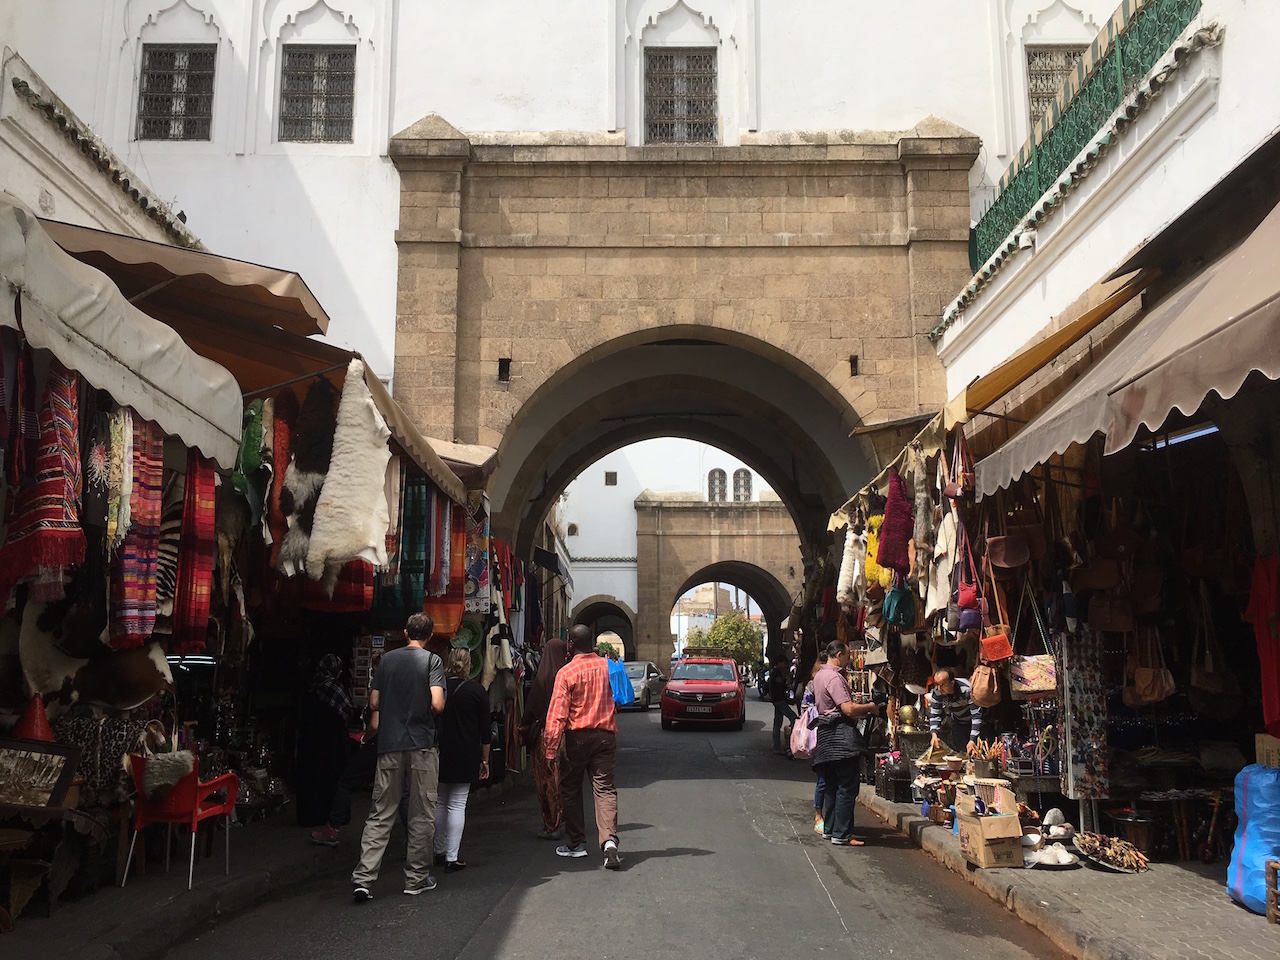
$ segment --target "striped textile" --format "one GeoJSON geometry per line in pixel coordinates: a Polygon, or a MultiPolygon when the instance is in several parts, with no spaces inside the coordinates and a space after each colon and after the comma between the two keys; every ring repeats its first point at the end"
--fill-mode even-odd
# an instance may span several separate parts
{"type": "Polygon", "coordinates": [[[181,475],[173,473],[163,495],[157,557],[157,574],[156,593],[158,610],[162,614],[171,614],[173,601],[176,591],[179,545],[183,524],[185,489],[184,479],[181,475]]]}
{"type": "Polygon", "coordinates": [[[174,606],[171,651],[180,654],[193,654],[203,652],[206,640],[212,591],[215,548],[215,512],[216,490],[214,463],[193,449],[188,452],[188,458],[177,570],[177,586],[174,606]]]}
{"type": "Polygon", "coordinates": [[[82,480],[79,448],[78,377],[55,358],[51,362],[43,400],[38,411],[39,439],[33,484],[9,500],[10,508],[5,539],[0,549],[0,609],[4,606],[14,585],[21,579],[40,572],[44,600],[61,598],[61,570],[84,562],[86,540],[79,519],[82,489],[82,480]]]}
{"type": "Polygon", "coordinates": [[[150,638],[154,629],[156,610],[156,582],[162,494],[164,435],[160,428],[130,411],[133,446],[130,504],[131,523],[113,560],[111,582],[110,642],[113,648],[118,649],[140,646],[150,638]]]}
{"type": "Polygon", "coordinates": [[[309,578],[303,578],[302,600],[301,604],[304,609],[334,613],[365,612],[372,608],[374,596],[374,566],[363,560],[352,560],[341,566],[331,598],[326,594],[323,580],[314,582],[309,578]]]}

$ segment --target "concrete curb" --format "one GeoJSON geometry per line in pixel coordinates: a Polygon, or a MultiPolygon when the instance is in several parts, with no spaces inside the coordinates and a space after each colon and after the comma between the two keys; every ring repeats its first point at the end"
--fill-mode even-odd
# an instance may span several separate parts
{"type": "Polygon", "coordinates": [[[863,787],[859,797],[860,803],[893,828],[908,836],[912,842],[995,901],[1003,905],[1026,923],[1042,933],[1060,949],[1080,960],[1162,960],[1118,938],[1099,936],[1083,914],[1051,909],[1027,886],[1020,883],[1022,870],[1014,869],[977,869],[968,864],[961,853],[958,838],[947,828],[922,817],[917,805],[893,803],[876,795],[873,788],[863,787]]]}
{"type": "MultiPolygon", "coordinates": [[[[37,944],[0,940],[6,960],[46,960],[54,949],[66,960],[154,960],[209,925],[247,911],[269,899],[277,898],[314,881],[348,875],[355,860],[350,856],[334,856],[333,850],[300,843],[296,855],[270,869],[233,869],[231,875],[200,883],[192,891],[151,899],[141,897],[128,903],[128,918],[105,929],[78,928],[74,933],[88,941],[77,944],[37,944]]],[[[484,806],[513,791],[522,781],[510,772],[502,782],[476,792],[469,806],[484,806]]],[[[56,908],[52,919],[56,924],[58,915],[56,908]]]]}

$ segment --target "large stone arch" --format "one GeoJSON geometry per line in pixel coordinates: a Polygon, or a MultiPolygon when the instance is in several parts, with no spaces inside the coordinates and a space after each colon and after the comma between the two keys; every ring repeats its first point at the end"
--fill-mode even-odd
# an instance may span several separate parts
{"type": "Polygon", "coordinates": [[[724,583],[740,588],[759,604],[766,627],[767,647],[771,648],[781,640],[781,625],[789,614],[793,599],[784,584],[770,571],[751,563],[740,561],[722,561],[701,568],[688,576],[676,589],[670,601],[671,606],[689,590],[706,583],[724,583]]]}
{"type": "Polygon", "coordinates": [[[636,653],[634,629],[637,617],[636,613],[623,601],[609,595],[597,594],[583,599],[575,603],[571,616],[573,624],[585,624],[592,627],[597,634],[606,630],[612,630],[623,639],[627,660],[636,659],[636,653]]]}
{"type": "MultiPolygon", "coordinates": [[[[601,383],[635,381],[617,359],[643,360],[645,351],[662,350],[673,360],[694,350],[719,350],[727,361],[698,372],[712,385],[705,398],[725,388],[755,393],[827,454],[830,470],[847,492],[867,471],[849,463],[844,447],[851,428],[934,411],[945,398],[941,369],[927,338],[949,296],[968,276],[968,176],[980,143],[963,130],[931,116],[909,131],[793,136],[781,132],[741,146],[625,147],[619,135],[468,135],[432,114],[391,139],[389,152],[401,175],[395,393],[430,435],[498,447],[503,454],[492,492],[512,536],[525,508],[504,501],[521,473],[541,466],[527,455],[572,412],[549,401],[576,387],[585,403],[599,393],[601,383]],[[811,427],[812,411],[844,429],[811,427]],[[806,413],[784,400],[804,395],[806,413]]],[[[648,411],[618,409],[613,417],[645,417],[648,411]]]]}

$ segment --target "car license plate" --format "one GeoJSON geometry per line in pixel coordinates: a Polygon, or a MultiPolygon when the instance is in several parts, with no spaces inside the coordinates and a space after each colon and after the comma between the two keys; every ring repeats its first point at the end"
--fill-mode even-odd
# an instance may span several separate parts
{"type": "Polygon", "coordinates": [[[713,709],[709,706],[688,706],[688,711],[692,713],[711,713],[713,709]]]}

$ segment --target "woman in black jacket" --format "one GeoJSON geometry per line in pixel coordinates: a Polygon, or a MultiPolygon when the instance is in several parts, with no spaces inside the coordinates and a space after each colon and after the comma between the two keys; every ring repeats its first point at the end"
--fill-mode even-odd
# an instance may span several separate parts
{"type": "Polygon", "coordinates": [[[469,679],[472,657],[467,649],[454,649],[449,652],[446,668],[446,706],[437,718],[439,749],[439,779],[434,841],[435,863],[444,865],[446,872],[456,872],[467,865],[458,857],[465,821],[465,810],[471,783],[487,779],[491,737],[491,725],[488,692],[477,682],[469,679]]]}

